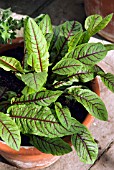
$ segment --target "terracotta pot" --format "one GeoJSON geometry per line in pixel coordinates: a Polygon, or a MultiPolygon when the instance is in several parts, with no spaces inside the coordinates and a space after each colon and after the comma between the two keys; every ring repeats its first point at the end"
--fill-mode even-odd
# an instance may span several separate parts
{"type": "MultiPolygon", "coordinates": [[[[105,0],[84,0],[85,10],[87,16],[94,14],[99,14],[104,17],[109,14],[114,12],[114,0],[109,0],[111,1],[105,0]]],[[[113,42],[114,42],[114,15],[111,21],[107,26],[106,28],[99,32],[100,35],[109,40],[113,42]]]]}
{"type": "MultiPolygon", "coordinates": [[[[0,141],[0,154],[7,160],[12,164],[18,167],[23,168],[31,169],[31,168],[35,169],[35,167],[41,169],[50,165],[56,161],[61,157],[59,156],[54,156],[50,154],[46,154],[41,152],[34,147],[28,146],[21,146],[20,150],[18,151],[16,151],[12,149],[8,146],[2,141],[0,141]]],[[[17,38],[17,39],[13,41],[13,45],[10,44],[4,45],[3,44],[1,48],[0,46],[0,53],[2,50],[2,52],[6,50],[16,48],[18,46],[23,46],[23,38],[17,38]]],[[[99,85],[98,84],[98,80],[95,78],[92,82],[92,90],[99,95],[100,95],[99,85]]],[[[94,117],[89,114],[88,114],[83,123],[85,126],[89,127],[92,122],[93,122],[94,118],[94,117]]],[[[63,139],[71,145],[70,136],[66,137],[63,139]]]]}

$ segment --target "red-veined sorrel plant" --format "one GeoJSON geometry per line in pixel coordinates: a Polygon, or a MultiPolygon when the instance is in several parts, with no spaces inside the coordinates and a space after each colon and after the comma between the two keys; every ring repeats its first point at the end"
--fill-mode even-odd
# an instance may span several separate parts
{"type": "Polygon", "coordinates": [[[72,151],[71,147],[63,139],[64,136],[71,135],[71,141],[81,161],[90,164],[94,162],[98,153],[98,148],[91,134],[86,127],[73,117],[71,116],[70,109],[66,104],[65,106],[60,102],[62,97],[68,102],[72,99],[82,104],[89,113],[98,119],[106,121],[108,117],[106,108],[102,100],[86,86],[88,81],[89,82],[94,79],[97,75],[100,76],[105,85],[114,93],[114,76],[110,73],[106,73],[99,67],[97,65],[106,55],[108,50],[114,49],[113,44],[105,45],[101,43],[89,43],[90,36],[91,37],[106,26],[112,18],[112,13],[104,18],[99,15],[93,15],[88,17],[85,22],[85,31],[83,31],[82,26],[78,21],[68,21],[58,26],[52,26],[50,18],[48,15],[41,15],[33,20],[32,18],[27,17],[24,21],[24,38],[25,54],[22,63],[15,58],[4,56],[0,56],[0,67],[6,71],[14,72],[16,77],[26,85],[18,98],[16,93],[8,90],[7,93],[2,93],[1,98],[1,108],[3,101],[8,100],[9,104],[6,110],[0,112],[0,133],[1,139],[5,141],[7,145],[16,150],[20,149],[21,138],[20,133],[30,137],[30,143],[43,152],[55,155],[62,155],[72,151]]]}

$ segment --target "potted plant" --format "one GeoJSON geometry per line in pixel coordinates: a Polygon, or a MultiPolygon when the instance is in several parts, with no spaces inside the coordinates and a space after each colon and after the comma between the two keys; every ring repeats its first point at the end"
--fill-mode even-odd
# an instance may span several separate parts
{"type": "MultiPolygon", "coordinates": [[[[108,45],[104,45],[101,43],[90,43],[88,42],[91,36],[102,29],[108,24],[112,17],[112,13],[105,18],[100,22],[96,15],[88,17],[85,22],[85,27],[86,31],[83,31],[82,26],[78,21],[68,21],[58,26],[52,27],[50,17],[47,15],[41,15],[34,19],[27,17],[23,20],[24,26],[24,48],[21,49],[21,54],[16,51],[20,45],[19,41],[13,48],[13,44],[8,44],[6,51],[3,46],[0,58],[1,78],[0,112],[0,135],[1,139],[0,144],[0,154],[9,161],[17,166],[25,168],[37,167],[41,168],[49,165],[59,158],[60,155],[66,154],[72,151],[71,145],[73,145],[81,161],[88,164],[92,164],[96,160],[98,152],[98,147],[91,134],[84,124],[89,125],[87,122],[89,118],[89,123],[93,120],[93,116],[101,120],[107,121],[108,117],[107,111],[103,102],[97,94],[99,94],[99,87],[94,89],[97,83],[96,76],[100,76],[105,85],[114,93],[114,76],[110,73],[106,73],[96,64],[105,57],[108,51],[114,48],[112,44],[108,45]],[[21,143],[23,145],[24,140],[24,144],[30,142],[30,146],[20,147],[21,143]]],[[[23,46],[23,42],[21,42],[21,46],[23,46]]]]}

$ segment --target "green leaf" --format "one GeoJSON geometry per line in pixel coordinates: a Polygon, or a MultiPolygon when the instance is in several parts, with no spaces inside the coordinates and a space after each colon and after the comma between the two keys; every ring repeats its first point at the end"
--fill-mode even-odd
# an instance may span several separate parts
{"type": "Polygon", "coordinates": [[[88,17],[85,23],[85,26],[88,31],[90,35],[91,36],[92,36],[101,30],[104,29],[111,20],[113,16],[113,14],[110,14],[108,15],[104,18],[102,20],[102,17],[98,15],[93,16],[95,15],[93,15],[88,17]]]}
{"type": "Polygon", "coordinates": [[[89,66],[90,64],[91,66],[94,65],[100,61],[106,56],[107,52],[107,51],[103,44],[99,43],[85,43],[87,44],[83,44],[78,46],[70,52],[66,54],[65,58],[74,58],[78,60],[82,63],[89,66]]]}
{"type": "Polygon", "coordinates": [[[68,51],[70,51],[74,48],[75,48],[79,41],[82,35],[82,30],[81,30],[75,34],[68,43],[69,48],[68,51]]]}
{"type": "Polygon", "coordinates": [[[65,142],[60,138],[56,138],[50,139],[50,138],[35,136],[35,135],[30,138],[30,143],[34,146],[39,150],[44,153],[55,155],[59,155],[57,156],[61,155],[66,154],[72,151],[71,147],[65,142]]]}
{"type": "Polygon", "coordinates": [[[39,27],[43,34],[46,35],[48,33],[53,33],[53,30],[50,17],[48,17],[50,16],[46,14],[40,22],[39,25],[39,27]]]}
{"type": "Polygon", "coordinates": [[[60,31],[59,35],[62,36],[66,37],[69,41],[72,37],[74,35],[78,32],[82,30],[82,26],[79,22],[75,21],[66,21],[66,22],[60,25],[59,24],[60,30],[60,31]]]}
{"type": "Polygon", "coordinates": [[[82,65],[78,60],[71,58],[66,58],[61,60],[52,68],[54,69],[52,69],[54,73],[62,75],[66,75],[70,74],[75,73],[80,70],[81,70],[82,66],[82,65]]]}
{"type": "Polygon", "coordinates": [[[55,27],[54,30],[54,38],[53,36],[54,41],[53,45],[53,49],[55,49],[58,51],[55,54],[55,58],[57,58],[61,56],[59,55],[63,56],[65,55],[65,54],[68,50],[68,42],[72,39],[72,35],[73,36],[77,33],[82,30],[82,27],[80,23],[76,21],[66,21],[66,22],[60,25],[55,27]]]}
{"type": "Polygon", "coordinates": [[[59,58],[61,56],[65,57],[63,56],[67,53],[68,49],[68,42],[64,36],[58,36],[58,40],[56,42],[56,49],[57,51],[55,59],[57,56],[59,58]]]}
{"type": "Polygon", "coordinates": [[[63,127],[64,125],[64,127],[69,129],[71,125],[71,120],[70,122],[71,118],[71,114],[70,111],[68,107],[62,107],[61,103],[57,102],[55,104],[55,108],[56,114],[59,120],[62,125],[63,127]]]}
{"type": "Polygon", "coordinates": [[[57,99],[62,93],[61,91],[57,91],[45,90],[46,91],[41,91],[34,94],[26,95],[19,98],[13,98],[12,100],[12,104],[21,104],[25,103],[27,104],[34,103],[41,106],[48,106],[52,103],[56,101],[57,99]]]}
{"type": "Polygon", "coordinates": [[[4,140],[7,145],[16,150],[19,150],[20,149],[20,145],[21,141],[20,132],[17,126],[13,120],[7,115],[1,112],[0,113],[0,136],[2,139],[3,140],[4,140]]]}
{"type": "Polygon", "coordinates": [[[0,57],[0,67],[7,71],[15,71],[18,72],[16,71],[23,72],[23,68],[21,66],[20,62],[14,58],[10,57],[9,57],[4,56],[0,57]]]}
{"type": "Polygon", "coordinates": [[[72,74],[69,76],[68,77],[70,81],[75,82],[85,82],[83,83],[88,82],[94,79],[95,77],[93,68],[88,69],[84,67],[82,67],[82,69],[78,72],[74,74],[72,74]]]}
{"type": "Polygon", "coordinates": [[[110,73],[105,73],[107,74],[103,73],[99,73],[98,75],[100,75],[101,79],[108,89],[114,93],[114,75],[110,73]]]}
{"type": "Polygon", "coordinates": [[[102,16],[97,14],[93,15],[92,15],[86,18],[85,23],[85,29],[88,30],[89,33],[91,33],[91,31],[95,29],[98,24],[102,21],[102,16]]]}
{"type": "Polygon", "coordinates": [[[27,86],[26,85],[22,91],[23,96],[24,95],[28,95],[36,92],[35,90],[27,86]]]}
{"type": "Polygon", "coordinates": [[[95,75],[99,75],[99,73],[104,73],[103,69],[99,66],[97,65],[94,66],[94,71],[95,75]]]}
{"type": "Polygon", "coordinates": [[[3,10],[5,9],[0,9],[0,13],[2,16],[3,21],[4,21],[10,17],[12,13],[11,8],[6,8],[8,9],[3,10]]]}
{"type": "Polygon", "coordinates": [[[26,70],[30,70],[31,69],[27,63],[28,57],[27,50],[25,48],[24,52],[23,61],[22,65],[23,63],[24,72],[26,70]]]}
{"type": "Polygon", "coordinates": [[[114,50],[114,44],[104,44],[105,47],[107,51],[114,50]]]}
{"type": "Polygon", "coordinates": [[[55,114],[51,112],[50,108],[46,107],[41,107],[34,104],[30,104],[28,105],[15,105],[10,107],[7,112],[9,113],[11,118],[13,118],[20,129],[22,133],[34,134],[40,136],[51,138],[62,137],[64,136],[73,134],[80,130],[84,128],[83,125],[76,120],[72,118],[71,121],[71,125],[70,129],[68,129],[64,127],[60,124],[56,118],[55,114]]]}
{"type": "Polygon", "coordinates": [[[47,79],[47,73],[45,72],[40,72],[38,73],[32,73],[24,74],[21,76],[21,80],[29,87],[35,90],[35,91],[39,91],[46,81],[47,79]]]}
{"type": "Polygon", "coordinates": [[[47,33],[45,36],[47,42],[47,46],[49,50],[50,46],[53,36],[53,33],[47,33]]]}
{"type": "Polygon", "coordinates": [[[47,15],[44,14],[42,14],[35,19],[35,20],[43,34],[44,34],[47,42],[47,45],[48,49],[49,49],[51,41],[53,37],[53,30],[50,17],[48,16],[50,15],[45,14],[47,15]]]}
{"type": "Polygon", "coordinates": [[[91,36],[89,35],[88,31],[84,31],[82,34],[82,36],[81,36],[79,41],[77,45],[82,45],[80,44],[88,43],[88,41],[89,41],[91,36]]]}
{"type": "Polygon", "coordinates": [[[28,65],[29,65],[34,68],[36,72],[43,72],[48,71],[49,62],[48,60],[49,56],[47,44],[46,40],[42,32],[38,26],[32,18],[27,18],[25,23],[24,30],[25,43],[25,47],[27,50],[28,55],[28,59],[27,61],[28,65]]]}
{"type": "Polygon", "coordinates": [[[69,86],[73,84],[73,81],[71,80],[69,81],[54,81],[53,86],[54,88],[58,88],[62,86],[69,86]]]}
{"type": "Polygon", "coordinates": [[[83,105],[90,114],[99,119],[102,120],[106,121],[108,118],[108,114],[105,106],[102,100],[95,93],[88,89],[84,89],[76,88],[75,86],[70,88],[69,89],[69,94],[71,94],[77,101],[83,105]]]}
{"type": "Polygon", "coordinates": [[[46,14],[41,14],[37,16],[34,20],[37,24],[39,27],[39,23],[42,21],[46,14]]]}
{"type": "Polygon", "coordinates": [[[90,133],[87,129],[88,128],[84,128],[83,130],[76,133],[77,134],[72,135],[71,139],[73,146],[74,146],[77,153],[79,157],[80,161],[81,161],[87,164],[93,164],[97,157],[98,153],[98,147],[90,133]]]}

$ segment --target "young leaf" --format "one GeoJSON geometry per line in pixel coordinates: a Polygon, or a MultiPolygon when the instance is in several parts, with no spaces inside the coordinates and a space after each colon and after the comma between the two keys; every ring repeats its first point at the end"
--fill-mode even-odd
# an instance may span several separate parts
{"type": "Polygon", "coordinates": [[[34,17],[34,20],[37,24],[39,27],[39,24],[44,18],[46,14],[42,14],[38,15],[35,19],[34,17]]]}
{"type": "Polygon", "coordinates": [[[66,58],[61,60],[52,68],[54,69],[52,69],[54,73],[62,75],[66,75],[75,73],[80,70],[81,70],[82,66],[81,62],[78,61],[78,60],[71,58],[66,58]]]}
{"type": "Polygon", "coordinates": [[[86,127],[81,131],[77,132],[76,134],[72,135],[71,139],[73,146],[74,146],[77,153],[79,157],[80,161],[81,161],[87,164],[93,164],[97,157],[98,153],[98,149],[97,145],[94,140],[90,133],[87,129],[86,127]]]}
{"type": "Polygon", "coordinates": [[[9,57],[4,56],[0,57],[0,67],[7,71],[11,71],[22,72],[23,74],[23,68],[21,66],[20,62],[14,58],[10,57],[9,57]]]}
{"type": "Polygon", "coordinates": [[[15,123],[9,116],[1,112],[0,113],[0,138],[1,136],[2,140],[6,141],[4,142],[13,149],[18,150],[20,149],[20,145],[21,141],[20,132],[17,125],[15,123]]]}
{"type": "Polygon", "coordinates": [[[95,28],[92,32],[91,35],[92,36],[96,34],[98,32],[106,27],[111,20],[113,16],[113,14],[110,14],[108,15],[104,18],[103,19],[95,28]]]}
{"type": "Polygon", "coordinates": [[[69,49],[68,50],[69,52],[72,51],[73,48],[75,48],[79,41],[82,35],[82,30],[81,30],[75,34],[68,43],[69,49]]]}
{"type": "Polygon", "coordinates": [[[59,120],[62,125],[63,127],[64,125],[64,127],[69,129],[71,125],[71,120],[70,122],[71,118],[71,114],[68,108],[69,107],[62,107],[61,103],[57,102],[55,104],[55,108],[56,114],[59,120]]]}
{"type": "Polygon", "coordinates": [[[34,134],[37,135],[45,137],[53,138],[58,137],[62,137],[66,135],[74,134],[78,129],[82,129],[82,128],[79,123],[73,121],[71,124],[71,129],[67,129],[62,126],[55,117],[54,113],[52,113],[50,109],[51,108],[38,106],[34,104],[30,104],[28,105],[15,105],[10,107],[7,112],[9,113],[11,118],[13,118],[20,129],[22,133],[34,134]]]}
{"type": "Polygon", "coordinates": [[[91,35],[91,31],[95,29],[98,24],[102,21],[102,16],[101,16],[97,14],[93,15],[92,15],[86,18],[85,23],[85,29],[88,30],[88,31],[91,35]]]}
{"type": "Polygon", "coordinates": [[[108,89],[114,93],[114,75],[110,73],[104,74],[106,73],[100,73],[97,75],[100,75],[101,79],[108,89]]]}
{"type": "Polygon", "coordinates": [[[12,100],[12,104],[21,104],[25,103],[27,104],[34,103],[41,106],[48,106],[52,103],[56,101],[57,99],[62,93],[61,91],[57,91],[45,90],[46,91],[41,91],[34,94],[26,95],[19,98],[13,98],[12,100]]]}
{"type": "Polygon", "coordinates": [[[24,74],[21,76],[21,80],[29,87],[35,90],[35,91],[39,91],[46,81],[47,79],[47,73],[45,72],[39,72],[37,73],[32,73],[24,74]]]}
{"type": "Polygon", "coordinates": [[[27,61],[28,65],[29,65],[34,68],[36,72],[43,72],[48,71],[49,61],[48,62],[49,55],[48,51],[47,44],[46,40],[43,34],[38,26],[33,19],[29,18],[27,18],[25,23],[24,30],[25,43],[25,47],[27,50],[28,55],[28,59],[27,61]]]}
{"type": "Polygon", "coordinates": [[[104,18],[103,19],[98,15],[92,16],[94,15],[90,16],[89,15],[89,19],[88,17],[85,23],[85,26],[88,31],[90,35],[91,36],[92,36],[101,30],[104,29],[111,20],[113,16],[113,14],[110,14],[108,15],[104,18]]]}
{"type": "Polygon", "coordinates": [[[100,61],[106,56],[107,52],[107,51],[103,44],[99,43],[85,43],[87,44],[83,44],[78,46],[70,52],[66,54],[65,58],[74,58],[78,60],[82,63],[86,65],[92,65],[90,66],[94,65],[100,61]]]}
{"type": "Polygon", "coordinates": [[[65,142],[60,138],[56,138],[50,139],[52,138],[41,137],[33,135],[30,139],[30,143],[34,146],[39,150],[44,153],[55,155],[59,155],[57,156],[61,155],[66,154],[72,151],[71,147],[65,142]]]}
{"type": "Polygon", "coordinates": [[[53,31],[50,17],[48,17],[50,16],[46,14],[43,18],[38,25],[39,25],[40,30],[42,30],[42,32],[45,36],[47,33],[53,33],[53,31]]]}
{"type": "Polygon", "coordinates": [[[77,101],[83,105],[90,114],[99,119],[102,120],[106,121],[108,118],[108,114],[105,106],[102,100],[95,93],[88,89],[84,89],[76,88],[75,86],[70,88],[69,89],[69,94],[71,94],[77,101]]]}
{"type": "Polygon", "coordinates": [[[35,90],[27,86],[26,85],[22,91],[23,96],[24,95],[28,95],[36,92],[35,90]]]}
{"type": "Polygon", "coordinates": [[[41,16],[35,19],[35,20],[38,24],[39,28],[43,31],[42,32],[45,36],[47,43],[47,45],[48,49],[49,49],[51,41],[53,37],[53,30],[50,17],[48,16],[50,15],[45,14],[47,15],[41,14],[43,15],[39,15],[41,16]]]}

